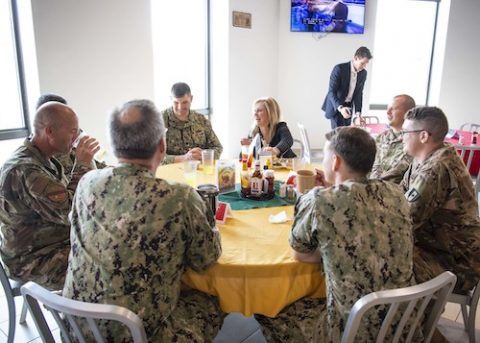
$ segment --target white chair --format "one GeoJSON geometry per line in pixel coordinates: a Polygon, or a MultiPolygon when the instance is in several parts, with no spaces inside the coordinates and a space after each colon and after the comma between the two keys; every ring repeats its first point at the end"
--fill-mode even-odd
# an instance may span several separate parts
{"type": "Polygon", "coordinates": [[[465,123],[461,125],[460,128],[461,131],[471,131],[469,132],[479,131],[480,127],[480,124],[472,123],[465,123]]]}
{"type": "Polygon", "coordinates": [[[355,116],[353,120],[353,125],[356,126],[361,126],[364,124],[379,124],[380,122],[379,118],[376,116],[355,116]],[[363,120],[363,124],[362,122],[363,120]]]}
{"type": "Polygon", "coordinates": [[[146,334],[144,329],[142,320],[136,314],[124,307],[113,305],[87,303],[66,298],[49,292],[48,290],[33,282],[29,282],[21,287],[21,292],[27,304],[43,342],[55,342],[51,332],[40,308],[39,302],[44,304],[45,308],[51,312],[61,331],[64,340],[70,343],[70,335],[66,328],[65,320],[67,320],[74,332],[77,339],[81,342],[85,342],[85,338],[81,332],[78,324],[75,318],[84,318],[88,324],[91,331],[95,338],[96,342],[104,342],[97,325],[93,319],[99,319],[117,321],[122,323],[128,327],[132,336],[133,342],[138,343],[142,343],[147,342],[146,334]]]}
{"type": "Polygon", "coordinates": [[[476,152],[480,152],[480,146],[478,145],[474,146],[470,145],[470,146],[461,145],[455,144],[457,145],[454,145],[462,160],[465,162],[465,156],[468,152],[468,156],[467,161],[465,164],[467,168],[467,169],[470,173],[470,170],[474,156],[476,152]]]}
{"type": "Polygon", "coordinates": [[[475,183],[475,188],[477,199],[477,201],[479,209],[479,216],[480,214],[480,169],[475,183]]]}
{"type": "Polygon", "coordinates": [[[322,149],[313,149],[311,148],[307,132],[303,124],[297,123],[297,125],[299,129],[301,137],[301,141],[303,145],[303,153],[302,158],[308,163],[317,162],[321,162],[323,159],[323,153],[322,149]]]}
{"type": "Polygon", "coordinates": [[[477,307],[480,296],[480,280],[475,287],[470,291],[466,294],[459,294],[453,293],[448,297],[447,301],[461,305],[461,309],[465,328],[468,334],[469,340],[470,343],[475,343],[475,327],[476,315],[477,307]]]}
{"type": "MultiPolygon", "coordinates": [[[[15,297],[21,296],[20,288],[22,285],[22,283],[9,279],[5,271],[2,263],[0,261],[0,281],[4,290],[7,302],[9,319],[9,326],[8,330],[7,343],[14,343],[15,331],[16,326],[15,324],[16,318],[15,297]]],[[[24,301],[19,322],[23,325],[26,321],[27,307],[24,301]]]]}
{"type": "Polygon", "coordinates": [[[424,283],[409,287],[374,292],[364,296],[357,301],[352,308],[341,341],[343,343],[353,343],[363,316],[370,308],[380,305],[390,305],[387,313],[383,321],[376,340],[377,343],[384,342],[385,336],[389,329],[395,329],[392,342],[398,342],[404,333],[406,323],[410,324],[409,320],[413,319],[405,342],[411,342],[418,327],[424,323],[423,328],[424,342],[430,342],[440,316],[443,310],[448,297],[451,293],[456,282],[456,276],[452,273],[447,271],[433,279],[424,283]],[[399,309],[400,305],[405,305],[403,313],[396,327],[392,327],[392,322],[396,314],[399,309]],[[423,317],[425,310],[432,301],[432,305],[424,319],[423,317]]]}
{"type": "MultiPolygon", "coordinates": [[[[299,152],[300,157],[303,157],[304,155],[304,147],[303,143],[299,140],[297,139],[292,140],[294,141],[294,145],[297,144],[299,145],[299,152]]],[[[292,144],[292,150],[295,152],[297,150],[292,144]]]]}

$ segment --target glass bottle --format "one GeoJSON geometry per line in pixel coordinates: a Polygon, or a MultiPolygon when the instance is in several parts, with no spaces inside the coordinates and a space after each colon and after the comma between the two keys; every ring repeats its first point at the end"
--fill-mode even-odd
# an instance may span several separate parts
{"type": "Polygon", "coordinates": [[[241,180],[241,193],[245,196],[251,195],[250,194],[250,175],[248,169],[247,159],[243,159],[242,161],[241,180]]]}

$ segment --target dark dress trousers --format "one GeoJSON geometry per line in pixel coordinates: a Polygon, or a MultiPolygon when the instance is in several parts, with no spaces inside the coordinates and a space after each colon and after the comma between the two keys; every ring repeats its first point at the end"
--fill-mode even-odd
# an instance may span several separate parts
{"type": "MultiPolygon", "coordinates": [[[[345,100],[348,94],[350,79],[350,72],[351,62],[337,64],[333,69],[330,77],[329,88],[322,107],[325,112],[325,117],[331,121],[332,130],[333,129],[339,126],[349,126],[351,122],[351,118],[345,119],[337,109],[341,105],[346,105],[345,100]]],[[[363,90],[367,75],[367,71],[364,69],[357,73],[357,77],[356,86],[352,98],[351,104],[346,104],[352,107],[352,115],[356,112],[362,112],[362,106],[363,90]]]]}

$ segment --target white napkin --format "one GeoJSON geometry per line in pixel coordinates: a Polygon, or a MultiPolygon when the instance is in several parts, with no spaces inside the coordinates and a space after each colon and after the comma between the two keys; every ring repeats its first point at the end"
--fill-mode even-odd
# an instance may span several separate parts
{"type": "Polygon", "coordinates": [[[287,215],[286,211],[283,211],[279,213],[274,215],[270,215],[269,218],[269,222],[274,224],[279,223],[283,223],[289,220],[289,219],[287,216],[287,215]]]}

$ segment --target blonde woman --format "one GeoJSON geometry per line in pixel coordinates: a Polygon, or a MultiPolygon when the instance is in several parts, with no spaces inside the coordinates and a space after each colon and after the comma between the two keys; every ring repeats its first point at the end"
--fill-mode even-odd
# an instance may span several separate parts
{"type": "Polygon", "coordinates": [[[295,153],[291,150],[293,143],[293,139],[286,123],[281,120],[280,108],[276,100],[271,97],[260,98],[255,101],[253,106],[254,112],[254,121],[252,130],[248,138],[241,138],[241,145],[249,145],[255,135],[260,134],[262,150],[267,151],[271,151],[273,155],[277,157],[290,158],[296,157],[295,153]]]}

